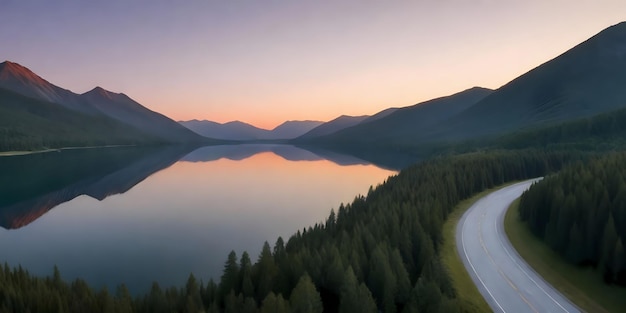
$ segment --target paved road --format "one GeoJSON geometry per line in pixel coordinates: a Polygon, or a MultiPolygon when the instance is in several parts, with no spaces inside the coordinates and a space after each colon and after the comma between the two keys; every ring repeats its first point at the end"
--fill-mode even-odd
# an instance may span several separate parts
{"type": "Polygon", "coordinates": [[[503,229],[503,223],[506,210],[512,202],[522,194],[536,180],[530,180],[506,187],[490,194],[476,202],[463,216],[457,226],[456,238],[458,251],[465,266],[483,296],[489,304],[494,312],[581,312],[578,308],[546,282],[533,270],[526,263],[517,253],[511,245],[503,229]]]}

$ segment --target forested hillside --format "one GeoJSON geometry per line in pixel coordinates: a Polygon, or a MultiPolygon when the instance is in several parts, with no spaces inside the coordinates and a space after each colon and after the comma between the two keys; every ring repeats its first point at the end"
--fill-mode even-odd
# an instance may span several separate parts
{"type": "Polygon", "coordinates": [[[626,237],[626,153],[614,153],[585,164],[579,163],[565,169],[558,174],[548,178],[532,187],[521,197],[519,210],[521,219],[526,222],[532,231],[569,262],[577,265],[594,267],[607,283],[626,285],[626,255],[624,249],[624,241],[626,237]]]}
{"type": "Polygon", "coordinates": [[[0,151],[23,150],[36,150],[41,149],[80,146],[126,145],[163,143],[163,139],[142,132],[137,129],[101,115],[90,115],[68,109],[53,103],[24,96],[6,89],[0,88],[0,151]]]}
{"type": "Polygon", "coordinates": [[[35,278],[20,268],[11,270],[7,266],[0,274],[0,312],[201,312],[336,312],[438,312],[467,312],[457,297],[449,276],[440,261],[439,252],[442,236],[442,224],[458,202],[482,190],[510,181],[540,176],[559,169],[563,164],[582,158],[581,154],[569,152],[549,153],[532,151],[478,153],[432,160],[408,168],[376,188],[331,212],[327,220],[295,234],[285,243],[280,237],[272,248],[266,243],[254,264],[246,252],[239,257],[233,252],[228,256],[220,282],[201,283],[191,275],[185,287],[163,289],[155,283],[150,292],[133,298],[122,285],[114,295],[105,290],[95,291],[80,280],[68,284],[61,280],[57,270],[50,278],[35,278]]]}
{"type": "Polygon", "coordinates": [[[626,109],[621,109],[609,113],[605,113],[590,117],[563,123],[556,125],[547,126],[532,130],[525,131],[504,136],[495,141],[493,145],[501,148],[514,149],[522,148],[531,146],[536,148],[561,149],[567,148],[572,149],[601,150],[612,149],[620,146],[624,146],[626,130],[626,109]]]}

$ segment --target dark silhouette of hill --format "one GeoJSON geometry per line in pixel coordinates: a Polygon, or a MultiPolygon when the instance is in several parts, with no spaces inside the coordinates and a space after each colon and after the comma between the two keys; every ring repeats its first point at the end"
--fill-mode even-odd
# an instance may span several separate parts
{"type": "Polygon", "coordinates": [[[269,139],[291,139],[296,138],[310,131],[316,127],[324,123],[320,121],[304,120],[306,121],[287,121],[281,124],[275,128],[271,130],[271,135],[269,139]]]}
{"type": "Polygon", "coordinates": [[[449,96],[431,100],[408,107],[401,108],[391,111],[387,111],[385,116],[372,120],[366,120],[353,127],[346,128],[326,136],[315,138],[297,138],[295,142],[308,142],[347,146],[374,144],[383,143],[387,145],[397,143],[404,138],[420,135],[420,133],[457,114],[477,103],[493,91],[489,89],[476,87],[449,96]]]}
{"type": "Polygon", "coordinates": [[[0,178],[0,227],[7,229],[14,229],[26,226],[60,204],[71,200],[80,195],[86,195],[101,201],[111,195],[124,193],[151,175],[174,164],[192,148],[172,145],[162,148],[140,148],[132,147],[89,149],[44,153],[15,157],[0,157],[0,170],[3,174],[0,178]]]}
{"type": "Polygon", "coordinates": [[[331,134],[343,129],[354,126],[360,123],[369,118],[369,116],[352,116],[342,115],[335,119],[328,122],[322,124],[314,128],[310,131],[299,137],[299,139],[313,138],[317,137],[331,134]]]}
{"type": "Polygon", "coordinates": [[[555,58],[541,65],[508,83],[475,105],[425,133],[421,140],[438,141],[454,141],[485,136],[493,136],[520,129],[527,129],[590,116],[624,107],[626,107],[626,45],[626,21],[610,27],[555,58]]]}
{"type": "Polygon", "coordinates": [[[393,113],[399,109],[401,108],[389,108],[384,110],[383,110],[373,115],[368,117],[363,121],[362,122],[364,123],[374,121],[385,117],[393,113]]]}
{"type": "Polygon", "coordinates": [[[466,140],[479,140],[490,139],[518,131],[534,129],[592,116],[626,107],[626,31],[626,21],[610,27],[553,59],[531,70],[494,91],[481,88],[473,88],[450,96],[432,100],[410,107],[399,109],[386,116],[370,122],[366,120],[356,125],[326,136],[307,139],[299,138],[293,142],[301,144],[321,144],[327,146],[369,148],[392,148],[402,150],[413,150],[434,145],[458,144],[466,140]]]}

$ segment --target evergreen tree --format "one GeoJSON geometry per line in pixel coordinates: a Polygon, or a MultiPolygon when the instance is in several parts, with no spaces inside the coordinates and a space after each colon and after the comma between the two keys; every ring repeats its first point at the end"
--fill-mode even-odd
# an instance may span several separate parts
{"type": "Polygon", "coordinates": [[[270,292],[263,301],[261,309],[261,313],[287,313],[291,312],[290,310],[289,303],[283,298],[281,294],[276,295],[272,292],[270,292]]]}
{"type": "Polygon", "coordinates": [[[256,297],[259,301],[263,299],[272,291],[278,271],[278,269],[275,263],[269,244],[265,242],[258,260],[254,267],[254,284],[256,287],[256,297]]]}
{"type": "Polygon", "coordinates": [[[223,274],[221,277],[219,288],[220,299],[224,299],[232,290],[234,294],[239,292],[239,266],[237,262],[237,257],[235,252],[231,251],[225,264],[223,274]]]}
{"type": "Polygon", "coordinates": [[[251,261],[247,252],[243,252],[240,262],[240,271],[239,276],[241,285],[240,289],[244,297],[244,298],[251,297],[255,295],[254,291],[254,287],[252,281],[252,266],[251,261]]]}
{"type": "Polygon", "coordinates": [[[377,312],[376,304],[371,293],[365,284],[358,284],[358,282],[351,267],[349,266],[344,275],[344,281],[341,289],[340,300],[339,313],[364,312],[364,313],[377,312]]]}
{"type": "Polygon", "coordinates": [[[290,301],[290,305],[292,313],[320,313],[323,311],[323,307],[319,292],[316,289],[308,274],[304,274],[300,279],[291,294],[290,301]]]}

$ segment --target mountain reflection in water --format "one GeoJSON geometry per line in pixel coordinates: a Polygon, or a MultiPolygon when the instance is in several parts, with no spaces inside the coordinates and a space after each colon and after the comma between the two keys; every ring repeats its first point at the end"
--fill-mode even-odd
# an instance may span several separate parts
{"type": "Polygon", "coordinates": [[[163,286],[182,285],[191,271],[203,281],[220,276],[227,253],[234,249],[239,256],[245,250],[255,259],[264,241],[273,244],[278,236],[287,238],[298,230],[326,219],[331,208],[367,192],[369,186],[379,184],[396,171],[381,168],[359,158],[324,150],[312,151],[285,145],[235,145],[195,148],[188,147],[117,148],[78,150],[0,158],[0,250],[7,251],[0,260],[15,266],[19,264],[37,275],[49,275],[56,264],[66,280],[81,277],[96,287],[107,286],[111,289],[123,282],[133,291],[145,291],[154,280],[163,286]]]}

